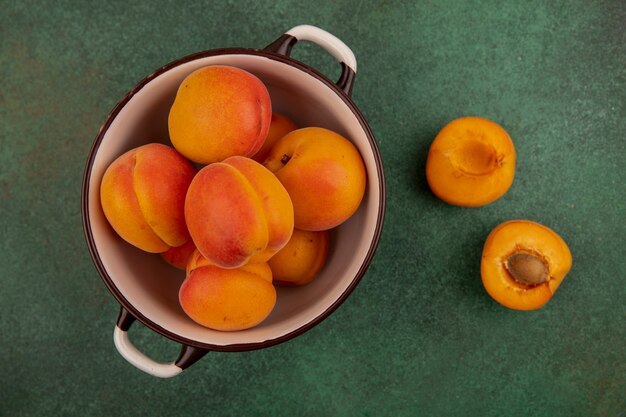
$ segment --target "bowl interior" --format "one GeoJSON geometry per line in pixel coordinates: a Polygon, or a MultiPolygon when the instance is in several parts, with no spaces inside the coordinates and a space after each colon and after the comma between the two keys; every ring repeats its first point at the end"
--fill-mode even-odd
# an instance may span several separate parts
{"type": "Polygon", "coordinates": [[[141,313],[149,323],[180,337],[205,345],[221,346],[262,343],[280,338],[297,331],[325,313],[350,287],[371,254],[377,238],[377,226],[382,205],[379,172],[374,151],[365,131],[358,118],[346,103],[332,90],[322,82],[299,68],[265,56],[240,53],[206,56],[179,64],[153,78],[136,91],[104,128],[102,139],[96,151],[88,181],[87,202],[90,228],[95,250],[111,281],[125,299],[141,313]],[[306,286],[294,288],[278,287],[277,304],[269,317],[257,327],[239,332],[219,332],[202,327],[187,317],[178,303],[178,290],[184,278],[184,273],[166,264],[158,255],[146,253],[129,245],[116,235],[104,216],[99,202],[99,185],[105,170],[112,161],[126,151],[149,142],[168,143],[167,116],[179,85],[188,74],[201,66],[216,64],[232,65],[253,73],[265,83],[271,96],[274,111],[287,115],[301,127],[312,126],[324,127],[335,131],[350,139],[358,148],[365,162],[368,178],[366,193],[360,208],[348,221],[331,231],[331,245],[326,265],[317,278],[306,286]]]}

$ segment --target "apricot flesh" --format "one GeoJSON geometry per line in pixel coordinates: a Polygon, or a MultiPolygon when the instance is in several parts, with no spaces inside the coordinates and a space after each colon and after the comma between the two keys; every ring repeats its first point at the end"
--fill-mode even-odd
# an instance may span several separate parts
{"type": "Polygon", "coordinates": [[[516,161],[516,155],[513,143],[507,132],[497,123],[478,117],[463,117],[448,123],[438,134],[431,145],[427,159],[426,176],[430,188],[437,197],[450,204],[469,207],[475,207],[488,204],[498,199],[507,192],[513,183],[516,161]]]}
{"type": "Polygon", "coordinates": [[[324,266],[328,252],[329,237],[327,231],[306,231],[295,229],[288,243],[268,261],[274,280],[277,285],[294,285],[298,286],[305,285],[312,281],[324,266]]]}
{"type": "Polygon", "coordinates": [[[266,87],[256,76],[242,69],[230,66],[214,65],[201,68],[193,72],[184,79],[178,90],[168,118],[168,128],[172,144],[182,155],[197,163],[207,164],[220,161],[234,155],[252,156],[262,147],[269,130],[272,112],[270,97],[266,87]]]}
{"type": "Polygon", "coordinates": [[[481,263],[481,274],[483,285],[490,296],[504,306],[518,310],[531,310],[540,308],[549,301],[571,268],[572,260],[571,252],[563,239],[551,229],[538,223],[526,220],[512,220],[499,225],[491,231],[484,245],[481,263]]]}
{"type": "Polygon", "coordinates": [[[185,201],[185,217],[189,232],[199,252],[214,264],[222,268],[237,268],[249,262],[257,263],[266,261],[287,243],[293,231],[294,218],[293,207],[289,195],[283,186],[273,174],[260,164],[248,158],[237,156],[233,156],[221,162],[210,164],[201,169],[190,184],[185,201]]]}
{"type": "Polygon", "coordinates": [[[184,203],[187,189],[197,171],[193,165],[172,148],[163,144],[151,143],[131,150],[120,156],[107,167],[100,184],[100,199],[105,216],[117,234],[129,243],[147,252],[156,253],[164,252],[173,247],[182,245],[190,239],[185,222],[184,213],[184,203]]]}
{"type": "Polygon", "coordinates": [[[197,252],[190,258],[187,275],[179,291],[179,302],[185,313],[197,323],[205,327],[221,331],[233,331],[244,330],[255,326],[262,322],[272,311],[276,302],[276,291],[272,283],[271,269],[266,263],[250,264],[234,269],[224,269],[212,264],[197,252]]]}
{"type": "Polygon", "coordinates": [[[364,163],[358,150],[349,140],[330,130],[317,127],[309,127],[295,130],[282,137],[274,146],[264,164],[281,182],[288,192],[293,203],[296,229],[315,231],[327,230],[339,225],[351,217],[358,208],[365,192],[366,182],[366,173],[364,163]]]}

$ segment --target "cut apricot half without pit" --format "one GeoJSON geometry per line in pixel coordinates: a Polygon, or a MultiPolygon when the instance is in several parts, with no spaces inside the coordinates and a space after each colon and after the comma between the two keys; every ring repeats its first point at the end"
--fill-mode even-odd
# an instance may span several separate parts
{"type": "Polygon", "coordinates": [[[511,220],[503,223],[494,228],[487,238],[483,250],[481,264],[481,274],[484,287],[492,298],[506,307],[517,310],[531,310],[540,308],[549,301],[571,268],[572,256],[566,243],[558,234],[549,228],[538,223],[526,220],[511,220]]]}
{"type": "Polygon", "coordinates": [[[426,164],[426,176],[430,188],[437,197],[450,204],[468,207],[483,206],[496,200],[508,191],[513,181],[516,162],[516,155],[513,143],[507,132],[495,122],[479,117],[462,117],[447,124],[438,134],[431,145],[426,164]]]}

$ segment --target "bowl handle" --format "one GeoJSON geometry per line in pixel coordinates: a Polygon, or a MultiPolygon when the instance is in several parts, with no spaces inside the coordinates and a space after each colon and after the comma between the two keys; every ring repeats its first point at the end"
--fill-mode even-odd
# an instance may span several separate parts
{"type": "Polygon", "coordinates": [[[351,49],[342,41],[338,38],[330,33],[320,28],[309,25],[300,25],[291,29],[269,45],[263,49],[266,51],[272,52],[286,56],[290,55],[292,47],[299,41],[303,40],[312,42],[318,45],[327,51],[341,63],[342,71],[339,79],[335,84],[350,97],[356,73],[357,65],[355,56],[351,49]]]}
{"type": "Polygon", "coordinates": [[[187,345],[183,345],[179,356],[176,361],[169,363],[164,363],[156,361],[147,356],[136,348],[130,341],[128,335],[128,330],[136,318],[131,314],[122,306],[120,312],[114,331],[114,343],[120,355],[137,368],[151,375],[162,378],[169,378],[177,375],[190,366],[206,354],[207,350],[197,348],[187,345]]]}

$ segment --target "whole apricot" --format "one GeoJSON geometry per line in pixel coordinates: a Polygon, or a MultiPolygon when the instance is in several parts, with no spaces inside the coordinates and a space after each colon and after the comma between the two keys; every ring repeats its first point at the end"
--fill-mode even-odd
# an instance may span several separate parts
{"type": "Polygon", "coordinates": [[[185,222],[184,205],[187,190],[196,172],[194,166],[171,147],[156,143],[151,143],[131,150],[118,157],[106,170],[101,181],[100,192],[101,205],[106,218],[118,235],[131,244],[145,251],[155,253],[165,252],[172,247],[181,246],[190,239],[185,222]]]}
{"type": "Polygon", "coordinates": [[[306,231],[294,229],[292,236],[288,243],[267,262],[272,271],[274,282],[279,285],[304,285],[313,280],[323,267],[327,258],[329,239],[327,231],[306,231]]]}
{"type": "Polygon", "coordinates": [[[273,113],[268,134],[261,148],[252,158],[253,159],[258,162],[263,163],[269,154],[271,149],[278,140],[290,132],[297,129],[297,127],[293,121],[286,116],[277,113],[273,113]]]}
{"type": "Polygon", "coordinates": [[[317,127],[310,127],[295,130],[282,137],[274,146],[264,164],[268,169],[274,173],[287,190],[293,203],[296,228],[312,231],[328,230],[339,225],[348,219],[358,208],[365,192],[366,182],[366,173],[364,163],[358,150],[349,140],[330,130],[317,127]]]}
{"type": "Polygon", "coordinates": [[[187,242],[180,246],[176,247],[172,247],[166,251],[159,254],[168,264],[170,264],[178,269],[185,270],[191,256],[196,250],[193,240],[190,237],[187,242]]]}
{"type": "Polygon", "coordinates": [[[488,236],[483,249],[481,264],[481,273],[483,285],[492,298],[504,306],[518,310],[533,310],[541,307],[549,301],[572,266],[572,257],[568,246],[558,234],[546,226],[527,220],[512,220],[498,225],[488,236]]]}
{"type": "Polygon", "coordinates": [[[426,177],[431,190],[437,197],[450,204],[469,207],[475,207],[488,204],[498,199],[508,191],[513,181],[516,162],[516,155],[513,143],[507,132],[497,123],[478,117],[463,117],[450,122],[441,130],[432,143],[428,154],[426,166],[426,177]]]}
{"type": "Polygon", "coordinates": [[[200,253],[196,252],[190,259],[190,263],[187,268],[187,275],[179,291],[179,302],[185,313],[193,320],[201,325],[215,330],[226,331],[235,331],[247,329],[255,326],[262,322],[272,311],[276,302],[276,291],[272,283],[272,271],[266,263],[250,264],[234,269],[224,269],[214,265],[208,260],[204,259],[200,253]]]}
{"type": "Polygon", "coordinates": [[[293,205],[287,191],[277,178],[262,165],[248,158],[237,156],[233,156],[223,161],[208,165],[201,169],[190,184],[185,201],[185,217],[188,229],[199,252],[212,263],[222,268],[237,268],[249,262],[257,263],[266,261],[287,243],[293,231],[294,219],[293,205]]]}
{"type": "Polygon", "coordinates": [[[272,115],[270,96],[263,82],[249,72],[232,66],[215,65],[201,68],[193,72],[184,79],[179,88],[169,114],[168,125],[171,142],[180,153],[194,162],[205,164],[221,161],[232,155],[252,156],[261,148],[268,133],[272,115]]]}

